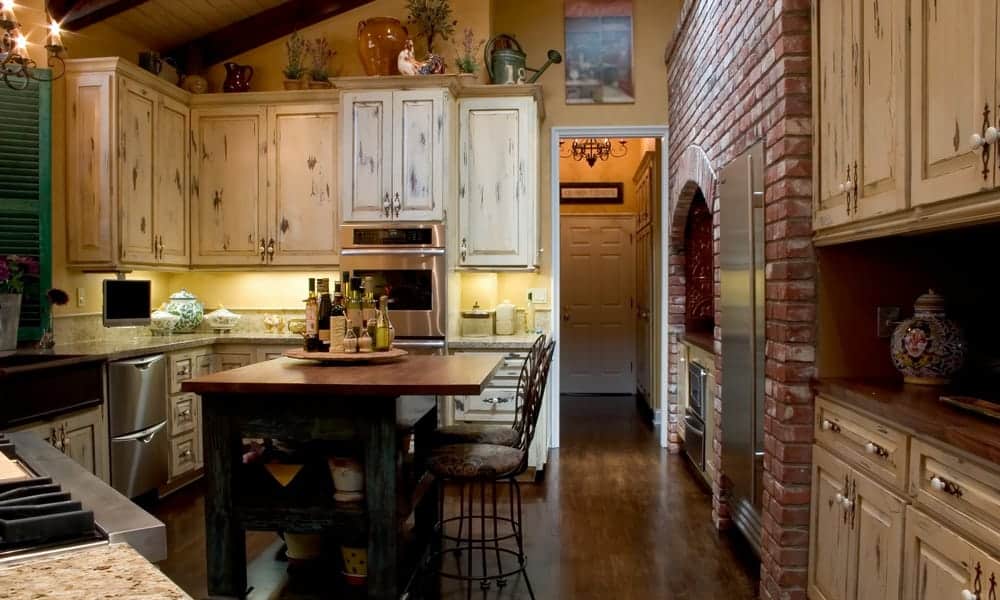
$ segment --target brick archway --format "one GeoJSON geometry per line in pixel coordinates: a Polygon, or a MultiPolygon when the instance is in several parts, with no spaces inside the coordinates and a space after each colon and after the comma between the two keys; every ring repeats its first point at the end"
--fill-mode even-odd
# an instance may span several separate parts
{"type": "Polygon", "coordinates": [[[677,183],[671,188],[670,203],[670,221],[671,225],[670,238],[671,247],[683,248],[684,229],[691,203],[699,189],[707,202],[709,210],[714,214],[718,208],[715,195],[716,181],[716,174],[705,151],[699,145],[690,145],[684,151],[678,161],[676,174],[674,179],[677,183]]]}

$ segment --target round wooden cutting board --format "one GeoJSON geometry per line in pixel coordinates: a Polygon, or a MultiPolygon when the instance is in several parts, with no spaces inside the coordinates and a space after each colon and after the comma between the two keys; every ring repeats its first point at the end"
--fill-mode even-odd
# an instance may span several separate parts
{"type": "Polygon", "coordinates": [[[373,364],[397,361],[409,354],[406,350],[393,348],[387,351],[363,353],[344,353],[310,352],[300,349],[286,350],[283,355],[290,358],[315,361],[323,363],[336,364],[373,364]]]}

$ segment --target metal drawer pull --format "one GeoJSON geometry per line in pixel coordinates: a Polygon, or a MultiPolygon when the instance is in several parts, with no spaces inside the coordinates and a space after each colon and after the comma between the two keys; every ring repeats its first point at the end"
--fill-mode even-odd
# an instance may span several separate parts
{"type": "Polygon", "coordinates": [[[506,397],[491,397],[489,398],[484,398],[483,401],[485,403],[494,405],[499,404],[509,403],[511,399],[506,397]]]}
{"type": "Polygon", "coordinates": [[[956,483],[940,477],[936,475],[932,475],[930,479],[931,487],[938,491],[942,491],[950,495],[960,498],[963,496],[963,490],[956,483]]]}
{"type": "Polygon", "coordinates": [[[889,451],[885,448],[873,442],[868,442],[865,447],[866,452],[869,454],[874,454],[880,456],[878,457],[887,458],[889,455],[889,451]]]}
{"type": "Polygon", "coordinates": [[[190,449],[186,449],[178,455],[179,460],[180,459],[186,459],[191,457],[193,453],[190,449]]]}
{"type": "Polygon", "coordinates": [[[824,431],[831,431],[834,433],[838,433],[842,430],[839,425],[825,418],[822,422],[821,426],[824,431]]]}
{"type": "Polygon", "coordinates": [[[178,416],[182,418],[186,418],[188,419],[192,417],[192,411],[189,407],[180,412],[178,416]]]}

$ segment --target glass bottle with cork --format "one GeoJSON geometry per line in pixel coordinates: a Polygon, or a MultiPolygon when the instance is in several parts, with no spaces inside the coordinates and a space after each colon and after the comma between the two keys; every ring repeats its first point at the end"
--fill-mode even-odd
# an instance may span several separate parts
{"type": "Polygon", "coordinates": [[[317,327],[320,351],[328,352],[331,344],[331,335],[330,324],[331,312],[333,304],[329,291],[329,278],[319,278],[316,283],[317,291],[319,296],[318,305],[317,327]]]}
{"type": "Polygon", "coordinates": [[[344,351],[344,340],[347,328],[347,322],[346,311],[343,304],[342,283],[336,283],[333,304],[331,308],[331,315],[329,320],[330,334],[330,345],[329,352],[339,353],[344,351]]]}
{"type": "Polygon", "coordinates": [[[311,352],[320,351],[320,346],[318,334],[318,300],[316,294],[316,282],[315,278],[308,278],[308,296],[305,302],[305,350],[311,352]]]}
{"type": "Polygon", "coordinates": [[[379,305],[376,322],[374,341],[374,350],[378,352],[387,351],[391,349],[392,341],[392,326],[388,314],[388,296],[384,295],[379,298],[379,305]]]}

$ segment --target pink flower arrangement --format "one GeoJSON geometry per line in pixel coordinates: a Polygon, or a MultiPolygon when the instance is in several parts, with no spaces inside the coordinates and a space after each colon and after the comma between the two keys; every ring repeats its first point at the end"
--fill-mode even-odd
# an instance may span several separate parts
{"type": "Polygon", "coordinates": [[[7,255],[0,257],[0,292],[20,294],[24,289],[25,278],[39,276],[39,264],[36,258],[27,256],[7,255]]]}

